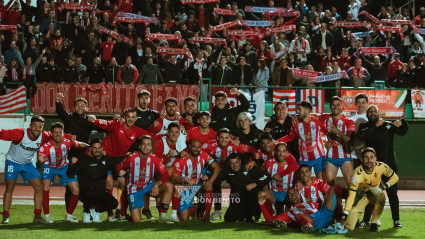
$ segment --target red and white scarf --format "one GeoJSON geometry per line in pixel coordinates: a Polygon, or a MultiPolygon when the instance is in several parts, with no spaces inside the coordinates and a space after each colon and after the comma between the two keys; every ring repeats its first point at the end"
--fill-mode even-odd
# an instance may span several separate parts
{"type": "Polygon", "coordinates": [[[276,23],[272,20],[257,21],[251,20],[242,20],[241,22],[243,26],[250,26],[265,27],[272,26],[276,23]]]}
{"type": "Polygon", "coordinates": [[[400,36],[402,41],[404,40],[404,33],[402,28],[401,27],[397,27],[389,26],[379,25],[378,28],[379,31],[392,31],[390,32],[394,31],[398,32],[400,36]]]}
{"type": "Polygon", "coordinates": [[[236,16],[237,11],[233,10],[225,9],[218,8],[214,8],[213,14],[214,13],[220,15],[232,16],[236,16]]]}
{"type": "Polygon", "coordinates": [[[358,15],[364,15],[368,18],[373,22],[377,24],[381,24],[381,21],[369,13],[365,11],[360,12],[358,15]]]}
{"type": "Polygon", "coordinates": [[[367,54],[395,54],[395,49],[391,47],[363,47],[358,50],[360,53],[367,54]]]}
{"type": "Polygon", "coordinates": [[[221,38],[202,37],[193,37],[189,39],[193,42],[200,42],[208,44],[218,43],[222,43],[225,44],[225,48],[227,48],[227,43],[225,39],[221,38]]]}
{"type": "Polygon", "coordinates": [[[244,11],[247,12],[262,13],[278,11],[286,11],[286,9],[285,8],[281,8],[265,7],[248,6],[245,6],[245,7],[244,11]]]}
{"type": "Polygon", "coordinates": [[[146,37],[146,41],[160,40],[161,41],[173,41],[177,40],[180,44],[183,41],[182,36],[179,34],[155,34],[151,33],[146,37]]]}
{"type": "Polygon", "coordinates": [[[17,30],[17,25],[0,25],[0,30],[17,30]]]}
{"type": "Polygon", "coordinates": [[[380,21],[384,24],[393,25],[402,25],[402,26],[406,25],[410,25],[412,21],[410,20],[397,20],[387,19],[383,19],[380,21]]]}
{"type": "Polygon", "coordinates": [[[156,53],[159,54],[166,54],[181,55],[185,55],[192,60],[193,60],[193,57],[189,49],[177,48],[160,48],[162,47],[158,48],[157,49],[156,53]]]}
{"type": "Polygon", "coordinates": [[[345,21],[336,21],[333,25],[333,27],[342,28],[365,28],[369,29],[371,28],[370,24],[365,21],[351,21],[353,22],[345,21]]]}
{"type": "Polygon", "coordinates": [[[284,48],[278,52],[273,53],[271,56],[271,57],[274,61],[275,59],[279,59],[287,54],[288,50],[286,47],[284,48]]]}
{"type": "MultiPolygon", "coordinates": [[[[99,32],[102,33],[109,35],[110,35],[115,39],[117,39],[119,35],[120,34],[114,31],[108,30],[107,28],[100,26],[99,27],[99,32]]],[[[124,42],[126,42],[130,45],[133,46],[134,44],[132,40],[127,37],[124,36],[124,42]]]]}
{"type": "Polygon", "coordinates": [[[361,67],[359,71],[357,68],[358,67],[353,67],[352,73],[353,71],[353,76],[356,76],[358,78],[362,78],[364,75],[365,68],[363,67],[361,67]]]}
{"type": "Polygon", "coordinates": [[[262,34],[260,32],[251,30],[230,30],[229,32],[228,30],[228,35],[233,36],[237,36],[242,37],[242,36],[246,37],[251,36],[256,36],[260,38],[262,38],[262,34]]]}
{"type": "Polygon", "coordinates": [[[231,28],[238,25],[242,25],[240,21],[238,20],[234,20],[236,21],[233,21],[222,24],[212,27],[210,31],[213,32],[215,32],[223,30],[229,28],[231,28]]]}
{"type": "Polygon", "coordinates": [[[298,43],[299,39],[297,38],[296,40],[295,38],[294,51],[304,50],[303,57],[305,57],[305,50],[307,46],[306,47],[306,42],[305,38],[302,38],[301,43],[301,50],[299,47],[298,43]]]}
{"type": "Polygon", "coordinates": [[[341,72],[337,73],[328,75],[323,75],[312,78],[311,77],[307,84],[315,83],[319,83],[333,81],[338,80],[342,78],[348,78],[346,72],[341,72]]]}
{"type": "Polygon", "coordinates": [[[298,11],[288,11],[284,10],[286,11],[275,11],[267,13],[267,15],[269,15],[275,17],[277,16],[282,17],[296,17],[300,16],[300,12],[298,11]]]}
{"type": "Polygon", "coordinates": [[[196,61],[194,65],[194,68],[197,69],[199,77],[202,77],[203,66],[204,62],[204,58],[203,58],[200,60],[196,59],[196,61]]]}
{"type": "Polygon", "coordinates": [[[295,31],[296,29],[296,25],[290,25],[286,26],[283,26],[270,28],[266,31],[264,35],[268,35],[266,36],[273,34],[281,32],[295,31]]]}
{"type": "Polygon", "coordinates": [[[63,9],[77,10],[81,10],[92,11],[92,9],[93,7],[87,4],[69,4],[63,3],[62,5],[57,8],[59,12],[62,12],[63,9]]]}
{"type": "Polygon", "coordinates": [[[309,71],[295,68],[293,69],[292,70],[294,75],[300,76],[303,77],[307,77],[313,79],[318,76],[322,75],[322,73],[321,72],[309,71]]]}
{"type": "Polygon", "coordinates": [[[417,27],[413,30],[412,29],[412,33],[415,34],[416,33],[421,35],[425,35],[425,28],[421,28],[417,27]]]}
{"type": "Polygon", "coordinates": [[[218,3],[221,1],[219,0],[181,0],[182,4],[198,4],[213,3],[218,3]]]}

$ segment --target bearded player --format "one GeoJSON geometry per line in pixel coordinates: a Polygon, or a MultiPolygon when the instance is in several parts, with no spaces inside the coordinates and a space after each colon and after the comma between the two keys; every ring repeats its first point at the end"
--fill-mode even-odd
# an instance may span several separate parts
{"type": "MultiPolygon", "coordinates": [[[[34,223],[45,223],[44,219],[41,217],[43,196],[43,185],[40,178],[40,174],[32,161],[34,154],[38,151],[40,146],[50,141],[52,137],[50,132],[43,131],[44,123],[44,119],[40,116],[32,116],[29,128],[23,129],[0,130],[0,140],[13,141],[8,151],[5,156],[6,160],[5,167],[6,171],[5,174],[6,188],[3,199],[3,224],[9,224],[9,212],[12,201],[12,196],[18,176],[21,175],[24,180],[29,182],[34,189],[34,223]]],[[[70,138],[70,135],[66,134],[66,138],[70,138]]]]}
{"type": "Polygon", "coordinates": [[[67,207],[67,214],[64,221],[75,222],[79,221],[72,215],[78,203],[79,197],[79,187],[77,178],[69,178],[66,174],[69,162],[68,155],[71,148],[85,148],[90,145],[81,142],[64,139],[64,124],[57,122],[51,125],[52,140],[48,142],[40,147],[38,161],[44,164],[43,167],[43,186],[44,190],[43,195],[43,209],[45,216],[45,221],[48,223],[53,223],[49,213],[49,198],[50,186],[56,174],[59,178],[62,186],[68,185],[71,191],[71,195],[67,207]]]}
{"type": "MultiPolygon", "coordinates": [[[[285,143],[278,143],[275,147],[275,159],[268,159],[263,165],[262,169],[268,173],[271,177],[271,180],[269,184],[269,189],[258,192],[258,200],[262,201],[264,197],[266,199],[265,206],[269,211],[271,215],[274,215],[274,211],[272,207],[272,203],[276,205],[276,202],[281,202],[280,206],[286,197],[287,191],[293,184],[294,173],[298,169],[298,165],[295,159],[289,152],[285,143]]],[[[277,214],[281,214],[283,211],[283,207],[276,207],[277,214]]]]}
{"type": "Polygon", "coordinates": [[[187,156],[177,160],[174,164],[173,174],[170,181],[176,185],[183,185],[181,190],[174,190],[173,199],[172,198],[173,210],[170,220],[178,223],[177,214],[177,210],[176,206],[178,205],[179,218],[184,221],[189,219],[191,214],[190,209],[193,204],[193,200],[197,190],[201,188],[205,191],[205,201],[206,205],[205,222],[210,222],[210,212],[212,207],[213,197],[212,192],[213,186],[212,188],[213,183],[220,171],[220,168],[213,158],[202,150],[202,145],[199,139],[193,139],[189,145],[189,153],[187,156]],[[204,168],[208,168],[212,173],[211,178],[204,174],[204,168]],[[193,186],[193,188],[187,187],[186,189],[184,185],[193,186]]]}
{"type": "Polygon", "coordinates": [[[321,121],[311,116],[311,112],[312,108],[311,102],[307,101],[301,101],[297,103],[297,110],[298,122],[294,127],[293,125],[289,134],[279,139],[278,141],[287,143],[287,142],[291,141],[297,136],[298,140],[300,156],[299,164],[306,164],[314,168],[315,172],[317,178],[322,179],[322,174],[324,157],[325,153],[322,138],[322,134],[326,136],[326,129],[321,121]]]}
{"type": "MultiPolygon", "coordinates": [[[[90,117],[89,120],[96,126],[108,132],[103,143],[103,149],[108,156],[115,157],[125,156],[132,145],[137,139],[143,136],[147,135],[152,136],[152,134],[134,125],[137,119],[137,111],[133,108],[129,108],[125,110],[124,115],[125,120],[123,123],[118,120],[113,120],[109,121],[97,119],[90,117]]],[[[113,180],[112,171],[107,179],[107,189],[112,196],[113,180]]],[[[119,188],[124,189],[125,181],[124,177],[118,177],[117,175],[113,176],[118,179],[119,184],[119,188]]],[[[110,210],[108,213],[108,221],[115,221],[117,220],[114,216],[110,210]]],[[[126,216],[126,205],[122,204],[121,216],[126,216]]],[[[121,198],[125,197],[124,192],[121,197],[121,198]]],[[[123,200],[124,203],[127,200],[123,200]]]]}
{"type": "Polygon", "coordinates": [[[126,159],[117,165],[117,170],[121,170],[120,175],[124,173],[123,171],[127,172],[126,176],[128,197],[131,214],[131,216],[134,222],[141,222],[141,212],[140,208],[144,206],[144,195],[148,194],[154,197],[159,197],[161,201],[160,210],[160,216],[158,222],[163,223],[169,223],[167,216],[167,212],[173,191],[173,185],[169,181],[169,175],[164,165],[158,157],[151,153],[152,149],[152,140],[150,136],[142,136],[140,143],[140,149],[137,151],[126,157],[126,159]],[[153,177],[156,169],[161,175],[160,180],[155,181],[153,177]]]}

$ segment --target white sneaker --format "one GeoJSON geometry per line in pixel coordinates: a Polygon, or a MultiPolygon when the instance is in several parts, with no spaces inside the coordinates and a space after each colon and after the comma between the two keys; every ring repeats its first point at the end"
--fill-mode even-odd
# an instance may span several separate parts
{"type": "Polygon", "coordinates": [[[377,226],[381,226],[381,223],[379,218],[377,221],[377,226]]]}
{"type": "Polygon", "coordinates": [[[93,220],[93,222],[97,223],[101,223],[102,221],[100,219],[100,213],[99,212],[95,212],[93,216],[92,214],[93,220]]]}
{"type": "Polygon", "coordinates": [[[177,215],[171,215],[169,220],[172,222],[179,222],[177,215]]]}
{"type": "Polygon", "coordinates": [[[113,215],[111,216],[109,216],[107,220],[107,221],[112,222],[116,222],[119,220],[113,215]]]}
{"type": "Polygon", "coordinates": [[[79,222],[78,221],[73,215],[69,214],[67,214],[65,218],[65,221],[77,223],[75,222],[79,222]]]}
{"type": "Polygon", "coordinates": [[[91,214],[89,213],[84,212],[83,217],[83,222],[86,223],[91,223],[91,214]]]}
{"type": "Polygon", "coordinates": [[[45,217],[45,222],[48,223],[54,223],[54,221],[52,221],[49,214],[46,214],[45,217]]]}
{"type": "Polygon", "coordinates": [[[222,215],[221,217],[222,213],[220,212],[216,212],[218,213],[214,212],[211,216],[211,220],[217,220],[222,219],[222,215]]]}

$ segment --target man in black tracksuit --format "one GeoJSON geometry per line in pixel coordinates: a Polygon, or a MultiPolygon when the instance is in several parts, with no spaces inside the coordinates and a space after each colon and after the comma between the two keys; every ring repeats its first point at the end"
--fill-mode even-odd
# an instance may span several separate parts
{"type": "Polygon", "coordinates": [[[56,64],[55,66],[54,59],[52,58],[50,59],[49,59],[47,63],[43,65],[40,71],[40,76],[38,81],[40,82],[44,82],[61,83],[61,74],[60,69],[56,64]]]}
{"type": "Polygon", "coordinates": [[[214,185],[221,184],[225,179],[230,185],[231,189],[230,198],[230,205],[224,217],[225,222],[233,222],[240,221],[253,222],[253,216],[257,220],[261,214],[261,210],[257,198],[258,192],[262,190],[270,181],[270,176],[264,171],[258,167],[253,167],[248,171],[245,170],[245,165],[249,162],[245,160],[241,160],[238,154],[234,153],[229,155],[227,159],[228,166],[222,170],[214,181],[214,185]]]}
{"type": "Polygon", "coordinates": [[[236,95],[241,105],[234,107],[236,108],[231,108],[227,100],[227,93],[220,91],[215,94],[215,105],[211,113],[211,123],[210,127],[214,130],[217,131],[223,128],[231,129],[236,127],[236,123],[237,117],[241,112],[247,112],[250,106],[249,102],[244,95],[239,92],[237,88],[233,88],[229,91],[231,95],[236,95]]]}
{"type": "MultiPolygon", "coordinates": [[[[93,208],[96,213],[100,213],[106,211],[114,209],[118,206],[118,201],[110,194],[106,190],[106,180],[108,176],[108,171],[115,170],[115,166],[123,160],[124,160],[125,156],[121,157],[115,157],[103,156],[102,151],[103,151],[102,142],[98,139],[93,139],[90,144],[90,151],[93,156],[90,156],[84,153],[77,158],[73,157],[69,165],[67,172],[67,176],[71,178],[77,176],[79,181],[80,189],[79,200],[83,202],[84,214],[84,222],[86,222],[86,215],[90,213],[90,209],[93,208]]],[[[92,215],[95,221],[96,217],[92,215]]],[[[88,217],[90,222],[90,214],[88,217]]]]}
{"type": "MultiPolygon", "coordinates": [[[[372,147],[376,152],[377,160],[386,164],[397,174],[396,158],[393,147],[394,134],[402,136],[406,135],[408,128],[407,122],[403,119],[398,120],[393,123],[379,119],[379,109],[375,106],[371,105],[367,111],[368,122],[365,122],[359,125],[359,129],[356,135],[359,139],[365,142],[366,147],[372,147]]],[[[396,184],[386,190],[388,196],[395,228],[400,228],[402,227],[399,216],[399,199],[397,193],[398,189],[396,184]]],[[[366,207],[363,222],[369,223],[374,206],[370,204],[366,207]]],[[[389,179],[383,176],[382,179],[384,183],[389,179]]]]}
{"type": "Polygon", "coordinates": [[[62,69],[61,74],[62,78],[61,81],[69,84],[70,83],[77,83],[79,79],[78,70],[76,66],[74,64],[72,59],[67,59],[67,64],[64,65],[62,69]]]}

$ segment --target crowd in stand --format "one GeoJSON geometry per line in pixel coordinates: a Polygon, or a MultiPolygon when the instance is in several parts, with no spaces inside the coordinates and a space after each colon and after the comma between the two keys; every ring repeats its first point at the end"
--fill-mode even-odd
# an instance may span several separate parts
{"type": "Polygon", "coordinates": [[[361,14],[370,10],[367,1],[352,0],[348,6],[347,18],[343,20],[335,7],[325,10],[322,4],[307,6],[304,0],[299,2],[283,1],[249,1],[196,4],[184,4],[177,0],[100,0],[96,3],[91,3],[91,8],[72,9],[62,7],[67,4],[88,5],[87,0],[63,2],[37,0],[37,7],[31,6],[31,0],[10,1],[6,4],[0,0],[1,25],[17,25],[17,30],[0,30],[0,64],[1,95],[17,87],[17,84],[3,84],[9,82],[23,82],[35,94],[35,83],[77,83],[152,84],[169,83],[196,84],[204,78],[212,78],[212,85],[250,85],[259,87],[274,86],[324,86],[328,87],[351,86],[374,86],[374,81],[385,81],[386,87],[409,88],[423,88],[425,84],[424,53],[425,44],[420,29],[425,27],[425,7],[420,7],[420,14],[413,9],[398,9],[397,15],[391,6],[381,8],[381,12],[375,17],[361,14]],[[295,67],[328,75],[344,71],[348,74],[338,80],[315,84],[308,78],[293,73],[295,67]],[[270,20],[273,24],[263,27],[243,23],[217,31],[212,28],[237,20],[270,20]],[[292,16],[275,14],[269,11],[258,12],[244,11],[246,6],[277,7],[278,11],[295,12],[292,16]],[[115,18],[128,13],[137,14],[151,19],[147,23],[119,21],[115,18]],[[395,50],[381,55],[361,53],[363,47],[391,47],[395,50]],[[158,47],[189,49],[189,54],[156,53],[158,47]],[[370,23],[370,29],[363,26],[352,28],[334,24],[337,22],[348,22],[365,21],[370,23]],[[395,31],[381,29],[383,19],[400,20],[389,23],[403,30],[395,31]],[[204,36],[225,39],[220,42],[208,43],[194,40],[204,36]],[[271,28],[295,25],[289,31],[267,33],[271,28]],[[231,30],[248,30],[259,34],[245,35],[229,34],[231,30]],[[177,36],[166,40],[150,36],[156,33],[177,36]],[[101,29],[111,30],[105,35],[101,29]],[[409,25],[401,20],[411,20],[409,25]],[[282,49],[286,51],[276,56],[282,49]]]}

